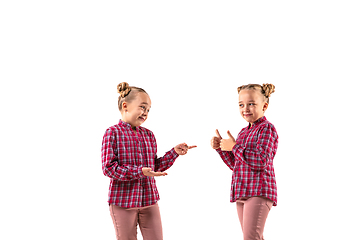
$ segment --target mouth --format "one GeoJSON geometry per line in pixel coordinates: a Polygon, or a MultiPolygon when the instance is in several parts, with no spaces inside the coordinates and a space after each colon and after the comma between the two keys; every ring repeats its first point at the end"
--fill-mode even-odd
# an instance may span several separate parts
{"type": "Polygon", "coordinates": [[[243,116],[245,117],[249,117],[253,115],[249,113],[248,113],[244,113],[243,116]]]}
{"type": "Polygon", "coordinates": [[[139,120],[143,122],[147,119],[144,117],[138,117],[139,120]]]}

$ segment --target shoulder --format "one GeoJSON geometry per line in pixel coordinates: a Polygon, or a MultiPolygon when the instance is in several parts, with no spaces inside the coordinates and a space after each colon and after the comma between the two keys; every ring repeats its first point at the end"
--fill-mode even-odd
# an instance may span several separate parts
{"type": "Polygon", "coordinates": [[[266,120],[260,124],[259,127],[263,128],[270,129],[276,132],[276,128],[275,127],[272,123],[267,120],[266,120]]]}
{"type": "Polygon", "coordinates": [[[267,120],[266,120],[260,124],[258,129],[260,133],[265,134],[271,135],[276,138],[278,138],[278,135],[275,127],[272,123],[267,120]]]}
{"type": "Polygon", "coordinates": [[[116,124],[106,129],[105,134],[106,135],[120,135],[123,130],[121,126],[119,125],[121,124],[116,124]]]}

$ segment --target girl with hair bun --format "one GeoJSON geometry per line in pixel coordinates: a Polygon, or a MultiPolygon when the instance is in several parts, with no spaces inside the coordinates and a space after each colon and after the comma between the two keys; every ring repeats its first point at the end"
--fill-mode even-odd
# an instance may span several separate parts
{"type": "Polygon", "coordinates": [[[263,84],[262,86],[257,84],[249,84],[238,87],[239,99],[239,105],[241,116],[249,123],[247,127],[243,128],[238,135],[236,141],[229,131],[227,131],[229,139],[223,139],[220,135],[218,130],[216,130],[216,136],[211,139],[211,146],[217,151],[224,162],[233,172],[232,176],[231,191],[231,202],[236,202],[238,215],[243,233],[244,240],[264,239],[263,232],[266,220],[271,207],[277,205],[277,189],[273,164],[273,160],[277,150],[278,142],[278,136],[275,128],[266,118],[264,114],[269,104],[269,97],[275,90],[275,86],[271,84],[263,84]]]}
{"type": "Polygon", "coordinates": [[[108,201],[113,222],[118,240],[133,240],[137,239],[137,225],[139,225],[144,240],[163,240],[161,219],[158,204],[159,196],[154,177],[167,175],[166,170],[172,166],[176,158],[180,155],[185,155],[189,149],[197,146],[188,146],[185,142],[176,146],[169,151],[162,157],[157,157],[157,146],[155,137],[152,131],[140,126],[147,119],[151,105],[151,101],[149,96],[144,89],[136,87],[131,87],[128,83],[124,82],[117,85],[117,90],[120,95],[118,99],[118,107],[121,113],[122,117],[119,123],[107,129],[104,135],[102,145],[102,168],[104,175],[110,178],[110,183],[108,201]]]}

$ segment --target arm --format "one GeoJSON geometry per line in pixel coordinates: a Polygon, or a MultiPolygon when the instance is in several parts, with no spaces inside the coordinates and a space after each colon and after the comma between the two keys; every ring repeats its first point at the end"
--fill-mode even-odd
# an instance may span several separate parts
{"type": "Polygon", "coordinates": [[[171,167],[179,155],[186,155],[189,149],[191,149],[197,147],[196,145],[189,146],[185,143],[182,143],[177,145],[169,151],[162,157],[158,158],[156,153],[157,151],[157,145],[155,137],[152,133],[151,135],[151,141],[154,149],[155,155],[154,164],[155,162],[155,171],[161,173],[165,171],[171,167]]]}
{"type": "Polygon", "coordinates": [[[176,152],[174,148],[167,152],[166,153],[163,157],[157,158],[157,155],[155,155],[155,171],[158,172],[163,172],[170,168],[173,164],[178,156],[179,156],[176,152]]]}
{"type": "Polygon", "coordinates": [[[233,153],[228,151],[223,151],[221,148],[221,143],[223,139],[219,133],[218,129],[216,129],[216,136],[214,136],[211,140],[211,147],[217,151],[224,162],[231,170],[233,170],[235,163],[235,158],[233,153]]]}
{"type": "Polygon", "coordinates": [[[157,172],[163,172],[165,171],[172,166],[178,156],[179,156],[173,147],[170,151],[166,152],[164,156],[159,158],[157,156],[157,144],[155,136],[151,132],[151,143],[152,143],[155,155],[154,164],[155,162],[155,167],[154,171],[157,172]]]}
{"type": "Polygon", "coordinates": [[[235,163],[235,157],[233,153],[228,151],[223,151],[219,148],[215,150],[217,151],[224,162],[231,170],[233,170],[235,163]]]}
{"type": "Polygon", "coordinates": [[[236,159],[238,159],[241,163],[246,165],[250,167],[251,169],[256,170],[263,170],[268,164],[272,156],[273,151],[277,146],[277,135],[276,130],[272,128],[268,124],[259,131],[257,141],[253,143],[254,142],[247,142],[246,145],[237,142],[233,147],[232,151],[236,159]]]}
{"type": "Polygon", "coordinates": [[[105,133],[103,138],[102,147],[102,168],[104,175],[116,180],[123,181],[129,181],[137,179],[144,177],[142,170],[142,166],[128,165],[120,165],[117,151],[116,146],[116,137],[114,133],[109,129],[105,133]]]}

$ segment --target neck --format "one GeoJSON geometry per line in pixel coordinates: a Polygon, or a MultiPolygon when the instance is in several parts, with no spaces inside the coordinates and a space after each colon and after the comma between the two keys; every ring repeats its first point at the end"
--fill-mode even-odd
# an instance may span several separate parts
{"type": "Polygon", "coordinates": [[[128,125],[129,123],[131,127],[134,132],[136,132],[136,126],[134,126],[123,118],[121,120],[124,122],[128,123],[128,125]]]}

